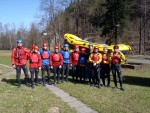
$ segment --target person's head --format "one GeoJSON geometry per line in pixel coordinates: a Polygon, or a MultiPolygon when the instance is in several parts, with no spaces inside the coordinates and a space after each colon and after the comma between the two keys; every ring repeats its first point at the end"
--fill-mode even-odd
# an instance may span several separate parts
{"type": "Polygon", "coordinates": [[[119,46],[116,45],[112,48],[114,48],[114,52],[118,52],[119,50],[119,46]]]}
{"type": "Polygon", "coordinates": [[[38,52],[38,46],[33,45],[32,48],[33,53],[34,52],[38,52]]]}
{"type": "Polygon", "coordinates": [[[17,45],[18,47],[22,47],[22,43],[23,43],[22,39],[18,39],[17,41],[17,45]]]}
{"type": "Polygon", "coordinates": [[[42,47],[43,45],[43,49],[45,49],[46,50],[48,46],[48,44],[47,43],[43,43],[42,47]]]}
{"type": "Polygon", "coordinates": [[[88,46],[90,50],[93,50],[93,44],[91,43],[90,42],[88,46]]]}
{"type": "Polygon", "coordinates": [[[55,45],[57,46],[54,46],[54,50],[57,54],[59,51],[59,46],[55,45]]]}
{"type": "Polygon", "coordinates": [[[105,46],[103,49],[104,54],[105,53],[109,52],[108,51],[108,50],[105,46]]]}
{"type": "Polygon", "coordinates": [[[94,52],[97,53],[99,49],[98,46],[95,46],[94,48],[94,52]]]}
{"type": "Polygon", "coordinates": [[[84,54],[86,53],[86,49],[85,48],[81,48],[81,53],[84,54]]]}
{"type": "Polygon", "coordinates": [[[77,45],[74,46],[74,51],[79,51],[79,46],[77,45]]]}
{"type": "Polygon", "coordinates": [[[64,50],[68,50],[69,45],[68,44],[64,44],[64,50]]]}

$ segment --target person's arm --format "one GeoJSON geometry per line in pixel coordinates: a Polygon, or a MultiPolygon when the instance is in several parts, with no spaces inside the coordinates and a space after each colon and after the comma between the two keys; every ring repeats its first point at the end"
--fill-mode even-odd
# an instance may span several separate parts
{"type": "Polygon", "coordinates": [[[99,52],[98,57],[99,55],[99,59],[96,63],[96,64],[100,64],[100,63],[102,60],[102,56],[99,52]]]}
{"type": "Polygon", "coordinates": [[[88,60],[89,60],[90,63],[93,63],[92,56],[93,58],[93,54],[91,53],[88,60]]]}

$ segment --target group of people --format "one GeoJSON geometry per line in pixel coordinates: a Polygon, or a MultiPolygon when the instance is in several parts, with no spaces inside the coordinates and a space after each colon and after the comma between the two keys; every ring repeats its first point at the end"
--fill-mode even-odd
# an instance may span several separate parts
{"type": "Polygon", "coordinates": [[[21,72],[21,68],[24,72],[25,76],[25,80],[26,86],[29,86],[29,77],[27,67],[27,62],[29,59],[29,67],[31,75],[31,87],[34,88],[34,85],[38,86],[38,77],[39,69],[41,69],[42,75],[42,82],[44,87],[47,82],[50,86],[52,84],[50,78],[51,78],[50,71],[52,68],[54,75],[54,85],[58,84],[56,83],[64,82],[64,80],[68,83],[69,68],[72,67],[72,81],[76,83],[80,82],[84,84],[87,80],[89,82],[90,86],[96,86],[97,84],[98,88],[100,88],[104,86],[106,86],[105,82],[105,78],[107,78],[107,83],[107,87],[110,87],[110,71],[112,70],[113,77],[114,83],[114,89],[118,88],[117,87],[117,74],[118,76],[121,90],[124,91],[121,70],[121,60],[125,60],[125,58],[123,54],[119,51],[119,47],[118,46],[114,46],[114,51],[112,52],[108,52],[108,50],[105,46],[102,53],[99,53],[99,49],[98,46],[94,46],[94,48],[92,43],[89,44],[89,48],[87,49],[83,47],[81,48],[77,45],[74,46],[74,50],[72,53],[69,49],[69,45],[68,44],[64,44],[63,49],[60,49],[59,46],[54,46],[54,52],[52,52],[48,49],[48,45],[47,43],[43,43],[42,48],[39,52],[37,45],[33,45],[31,50],[28,49],[22,46],[23,42],[20,38],[17,41],[17,47],[13,49],[11,59],[13,68],[17,69],[16,70],[16,78],[18,82],[18,88],[20,88],[21,84],[20,78],[21,72]],[[48,78],[48,80],[45,80],[45,72],[47,72],[48,78]],[[100,83],[100,79],[102,79],[102,86],[100,83]]]}

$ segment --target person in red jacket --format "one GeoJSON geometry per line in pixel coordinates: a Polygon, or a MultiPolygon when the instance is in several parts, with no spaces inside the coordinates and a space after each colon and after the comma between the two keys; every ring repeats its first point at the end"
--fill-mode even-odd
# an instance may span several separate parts
{"type": "Polygon", "coordinates": [[[79,50],[79,46],[77,45],[75,45],[74,48],[74,52],[71,53],[70,59],[70,63],[72,67],[72,78],[74,83],[74,77],[76,76],[77,77],[78,72],[79,68],[79,64],[78,66],[80,54],[79,50]]]}
{"type": "Polygon", "coordinates": [[[34,76],[35,74],[35,78],[36,86],[38,86],[38,77],[39,69],[41,69],[42,62],[40,54],[38,52],[38,47],[34,45],[33,47],[32,45],[32,53],[31,51],[28,55],[28,57],[30,65],[31,80],[32,88],[34,88],[34,76]]]}
{"type": "Polygon", "coordinates": [[[21,73],[21,69],[23,69],[25,76],[26,86],[29,86],[28,81],[29,77],[28,74],[27,65],[26,67],[27,61],[27,54],[31,51],[28,49],[23,47],[22,45],[23,41],[20,39],[18,39],[17,42],[17,47],[13,49],[11,57],[11,60],[13,68],[16,69],[16,78],[18,82],[18,88],[20,88],[21,84],[20,77],[21,73]]]}
{"type": "Polygon", "coordinates": [[[50,65],[54,72],[54,87],[56,84],[56,73],[57,75],[57,83],[59,83],[60,79],[60,71],[62,67],[63,63],[63,57],[61,53],[59,53],[59,46],[54,46],[54,51],[50,57],[50,65]]]}

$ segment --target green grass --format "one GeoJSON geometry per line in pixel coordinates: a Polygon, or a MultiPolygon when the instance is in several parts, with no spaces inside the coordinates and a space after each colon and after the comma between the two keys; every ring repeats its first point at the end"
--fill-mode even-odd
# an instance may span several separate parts
{"type": "MultiPolygon", "coordinates": [[[[69,83],[59,84],[58,87],[59,87],[65,91],[70,93],[73,96],[77,98],[85,103],[92,108],[100,112],[101,113],[118,113],[116,112],[123,113],[148,113],[150,110],[150,85],[150,65],[146,67],[148,68],[147,69],[139,70],[123,69],[123,74],[125,79],[124,84],[125,91],[120,91],[122,90],[118,89],[115,90],[111,88],[103,87],[100,89],[99,89],[96,87],[90,87],[89,85],[81,84],[74,84],[70,82],[69,83]]],[[[113,88],[114,84],[112,79],[112,75],[111,77],[111,85],[113,88]]]]}
{"type": "Polygon", "coordinates": [[[3,64],[11,66],[11,56],[0,56],[0,64],[3,64]]]}
{"type": "Polygon", "coordinates": [[[0,53],[9,53],[13,51],[10,50],[0,50],[0,53]]]}

